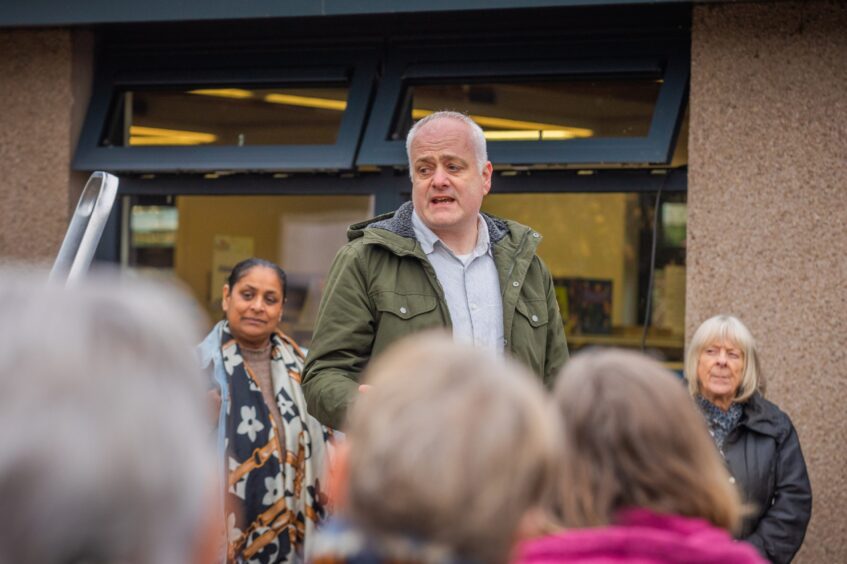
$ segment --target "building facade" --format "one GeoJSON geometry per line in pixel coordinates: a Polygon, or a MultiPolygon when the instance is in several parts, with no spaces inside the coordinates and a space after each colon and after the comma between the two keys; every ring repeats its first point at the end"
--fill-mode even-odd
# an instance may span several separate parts
{"type": "Polygon", "coordinates": [[[486,131],[496,172],[486,210],[534,225],[546,238],[540,250],[558,283],[572,345],[646,346],[678,369],[687,334],[709,315],[729,311],[746,321],[759,342],[771,398],[795,420],[815,491],[813,517],[799,562],[845,561],[847,417],[839,399],[847,390],[842,327],[847,316],[847,61],[847,6],[842,2],[603,2],[581,1],[417,2],[312,2],[194,3],[194,12],[153,0],[142,13],[119,5],[81,8],[45,0],[0,9],[0,167],[1,171],[0,261],[53,260],[86,177],[93,170],[108,170],[121,177],[120,199],[98,253],[101,259],[181,281],[214,317],[224,270],[245,253],[282,261],[293,280],[288,329],[307,341],[323,274],[349,222],[394,208],[408,197],[409,185],[401,140],[412,122],[431,110],[447,108],[470,112],[486,131]]]}

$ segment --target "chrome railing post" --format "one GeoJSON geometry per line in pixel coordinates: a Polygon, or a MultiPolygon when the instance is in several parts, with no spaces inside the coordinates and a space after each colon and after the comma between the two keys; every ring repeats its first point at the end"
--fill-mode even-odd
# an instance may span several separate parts
{"type": "Polygon", "coordinates": [[[86,273],[90,265],[117,196],[118,178],[111,174],[96,170],[90,177],[83,190],[60,249],[50,274],[51,280],[65,280],[69,285],[86,273]]]}

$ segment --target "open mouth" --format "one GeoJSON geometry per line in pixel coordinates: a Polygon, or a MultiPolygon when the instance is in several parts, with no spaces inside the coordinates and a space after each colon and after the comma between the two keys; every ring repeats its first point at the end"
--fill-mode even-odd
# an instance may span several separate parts
{"type": "Polygon", "coordinates": [[[445,196],[440,197],[434,197],[429,201],[434,205],[442,205],[449,204],[455,201],[455,199],[451,197],[445,196]]]}

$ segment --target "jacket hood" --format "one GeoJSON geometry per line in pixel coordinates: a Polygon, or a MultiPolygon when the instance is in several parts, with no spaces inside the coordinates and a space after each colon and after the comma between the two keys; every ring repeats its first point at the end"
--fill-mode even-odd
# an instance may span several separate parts
{"type": "MultiPolygon", "coordinates": [[[[366,229],[381,229],[405,238],[416,239],[412,222],[413,206],[412,202],[406,202],[393,212],[386,213],[362,222],[351,225],[348,229],[347,236],[350,241],[363,236],[366,229]]],[[[497,217],[481,213],[488,227],[491,244],[498,242],[509,234],[511,222],[507,222],[497,217]]]]}
{"type": "Polygon", "coordinates": [[[785,414],[773,403],[765,399],[759,392],[755,392],[744,405],[744,410],[739,424],[744,426],[756,432],[777,438],[781,438],[788,433],[791,427],[785,414]]]}

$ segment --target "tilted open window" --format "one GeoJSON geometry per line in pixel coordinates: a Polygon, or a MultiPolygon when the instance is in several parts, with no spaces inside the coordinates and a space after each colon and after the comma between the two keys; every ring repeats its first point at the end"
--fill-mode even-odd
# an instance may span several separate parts
{"type": "Polygon", "coordinates": [[[525,45],[412,47],[396,49],[388,61],[358,159],[358,165],[406,165],[404,138],[413,123],[435,110],[450,109],[469,114],[483,129],[488,140],[489,158],[493,163],[507,165],[582,165],[586,164],[637,165],[669,164],[684,107],[689,71],[688,46],[680,41],[652,41],[628,44],[610,43],[575,44],[571,43],[525,45]]]}
{"type": "Polygon", "coordinates": [[[91,101],[74,160],[74,168],[83,170],[102,169],[131,172],[328,170],[352,168],[371,93],[376,62],[372,52],[351,50],[346,52],[288,51],[280,53],[264,52],[261,57],[208,55],[204,57],[175,57],[173,63],[161,58],[159,64],[126,56],[108,57],[98,72],[91,101]]]}

